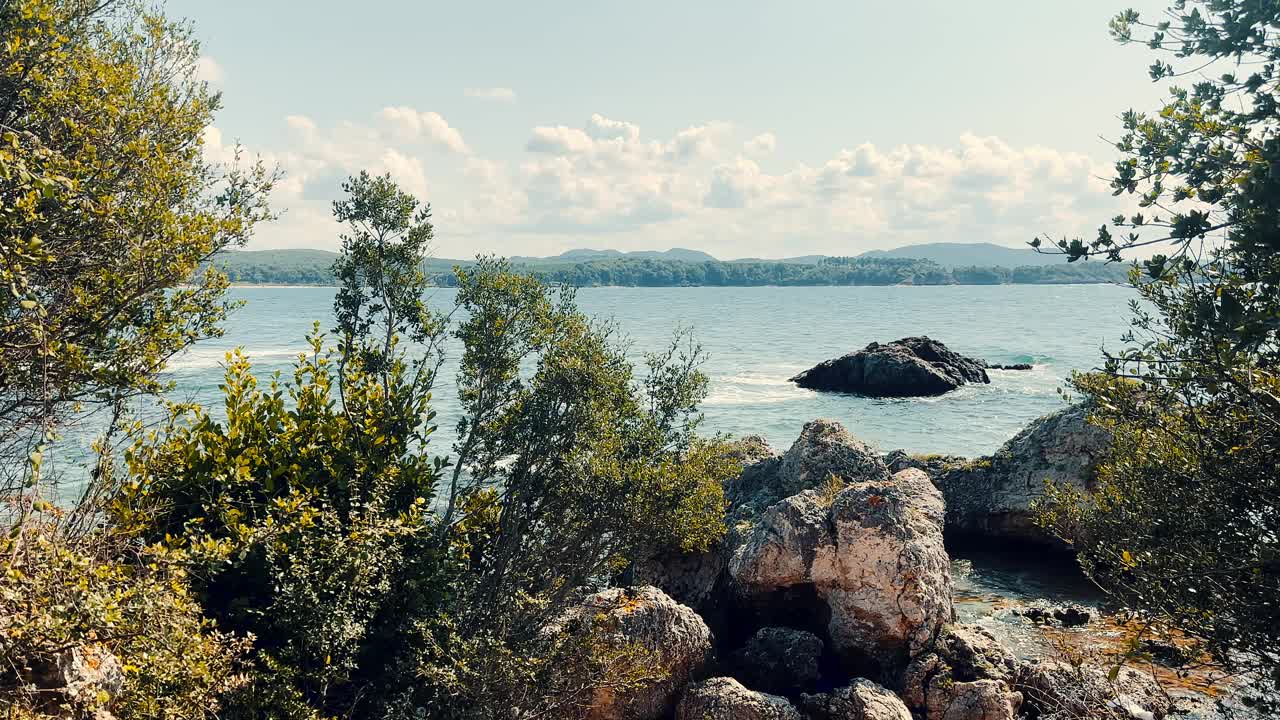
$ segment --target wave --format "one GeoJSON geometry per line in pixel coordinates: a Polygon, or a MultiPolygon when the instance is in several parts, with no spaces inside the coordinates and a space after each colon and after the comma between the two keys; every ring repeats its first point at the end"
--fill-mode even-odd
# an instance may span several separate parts
{"type": "MultiPolygon", "coordinates": [[[[227,355],[231,350],[227,348],[193,348],[168,362],[167,370],[171,372],[187,372],[209,370],[225,366],[227,355]]],[[[269,365],[285,364],[284,360],[293,360],[305,348],[271,348],[267,349],[244,349],[244,355],[253,363],[261,363],[269,365]]]]}
{"type": "Polygon", "coordinates": [[[746,371],[731,375],[714,377],[711,392],[703,404],[713,406],[767,404],[773,404],[803,399],[811,394],[795,385],[788,380],[793,374],[776,375],[750,371],[746,371]]]}

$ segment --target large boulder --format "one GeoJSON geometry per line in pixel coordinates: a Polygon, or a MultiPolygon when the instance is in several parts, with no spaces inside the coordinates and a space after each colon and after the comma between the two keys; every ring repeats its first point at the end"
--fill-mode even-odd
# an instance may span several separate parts
{"type": "Polygon", "coordinates": [[[676,709],[675,720],[802,720],[802,716],[790,702],[784,698],[750,690],[732,678],[719,677],[689,686],[676,709]]]}
{"type": "Polygon", "coordinates": [[[909,337],[886,344],[872,343],[860,351],[824,362],[790,379],[802,387],[816,390],[846,392],[878,397],[907,397],[940,395],[968,383],[989,383],[985,361],[959,355],[939,342],[926,337],[909,337]]]}
{"type": "Polygon", "coordinates": [[[864,669],[868,664],[884,673],[896,673],[911,657],[930,645],[943,625],[952,619],[950,565],[942,540],[943,501],[940,494],[923,472],[911,469],[890,477],[855,480],[847,485],[829,485],[821,492],[807,490],[773,505],[745,529],[729,560],[729,571],[736,588],[750,606],[765,607],[783,597],[812,597],[817,606],[809,614],[826,620],[824,629],[833,649],[853,668],[864,669]]]}
{"type": "Polygon", "coordinates": [[[665,676],[659,681],[625,693],[604,689],[597,690],[588,704],[586,716],[594,720],[655,720],[669,716],[676,703],[681,689],[705,670],[713,659],[713,638],[705,623],[693,610],[677,603],[657,588],[645,586],[629,588],[613,588],[585,596],[566,611],[549,630],[594,634],[609,646],[619,649],[638,646],[654,654],[648,661],[661,668],[665,676]]]}
{"type": "Polygon", "coordinates": [[[735,676],[754,689],[777,694],[791,694],[812,689],[818,683],[820,672],[820,661],[823,650],[823,641],[811,632],[781,627],[767,627],[759,630],[734,656],[735,676]]]}
{"type": "Polygon", "coordinates": [[[1025,699],[1027,708],[1041,720],[1067,720],[1084,717],[1106,720],[1162,720],[1174,711],[1174,703],[1150,675],[1130,667],[1121,667],[1113,679],[1107,669],[1090,666],[1077,666],[1055,661],[1039,660],[1024,664],[1019,668],[1017,684],[1025,699]]]}
{"type": "Polygon", "coordinates": [[[702,614],[719,631],[728,608],[728,576],[726,572],[728,559],[758,517],[770,507],[800,491],[862,480],[889,480],[890,473],[876,450],[857,440],[840,423],[819,418],[806,424],[797,439],[785,453],[778,453],[760,436],[747,436],[734,443],[733,456],[744,465],[742,471],[725,482],[724,490],[728,506],[726,521],[728,532],[724,541],[702,553],[660,552],[638,559],[623,578],[627,584],[652,584],[702,614]]]}
{"type": "Polygon", "coordinates": [[[940,634],[930,651],[915,658],[904,672],[901,684],[905,702],[927,720],[1015,720],[1022,703],[1022,695],[1015,689],[1018,669],[1015,658],[986,631],[975,626],[949,626],[940,634]]]}
{"type": "Polygon", "coordinates": [[[801,706],[810,720],[912,720],[912,716],[903,701],[887,689],[869,680],[857,679],[850,685],[824,694],[802,695],[801,706]]]}
{"type": "Polygon", "coordinates": [[[1074,405],[1035,420],[992,456],[962,463],[951,462],[933,475],[946,500],[948,529],[990,537],[1044,541],[1048,539],[1033,520],[1031,508],[1033,503],[1043,497],[1046,481],[1085,491],[1092,491],[1096,467],[1111,446],[1109,432],[1086,421],[1090,409],[1085,405],[1074,405]]]}

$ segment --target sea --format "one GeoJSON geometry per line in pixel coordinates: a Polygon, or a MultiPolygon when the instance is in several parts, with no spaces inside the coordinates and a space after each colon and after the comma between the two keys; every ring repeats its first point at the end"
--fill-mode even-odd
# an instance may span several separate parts
{"type": "MultiPolygon", "coordinates": [[[[1100,367],[1104,349],[1119,350],[1128,323],[1133,290],[1119,286],[1095,284],[983,286],[584,288],[577,293],[578,307],[596,318],[615,321],[640,369],[644,353],[662,350],[678,328],[688,328],[707,354],[703,370],[710,379],[710,392],[703,405],[703,432],[736,435],[759,434],[780,450],[792,444],[805,422],[817,418],[837,419],[857,437],[881,449],[974,456],[991,453],[1032,420],[1065,405],[1061,392],[1072,373],[1100,367]],[[991,385],[970,385],[938,398],[876,399],[803,390],[788,380],[798,372],[876,341],[883,342],[914,335],[927,335],[964,354],[1000,364],[1032,363],[1031,371],[991,371],[991,385]]],[[[165,375],[174,382],[173,399],[199,402],[217,409],[227,352],[240,348],[263,380],[276,372],[288,374],[316,321],[323,331],[333,327],[332,287],[235,287],[228,296],[242,304],[229,316],[223,337],[203,341],[171,362],[165,375]]],[[[452,344],[435,389],[434,404],[438,414],[437,451],[448,453],[459,409],[453,387],[462,348],[452,344]]],[[[451,308],[456,290],[438,288],[431,296],[432,305],[451,308]]],[[[79,437],[80,450],[92,438],[79,437]]]]}
{"type": "MultiPolygon", "coordinates": [[[[711,382],[701,431],[732,436],[762,435],[779,451],[789,447],[808,420],[832,417],[873,447],[973,457],[992,453],[1034,419],[1063,407],[1071,399],[1067,383],[1072,374],[1101,367],[1105,350],[1120,350],[1137,297],[1133,290],[1118,285],[1092,284],[979,286],[586,288],[577,291],[578,306],[590,315],[617,324],[640,371],[645,353],[664,350],[678,328],[688,328],[707,354],[703,370],[711,382]],[[798,389],[788,378],[820,362],[878,342],[926,334],[963,354],[1000,364],[1031,363],[1030,371],[990,371],[990,385],[969,385],[937,398],[879,399],[798,389]]],[[[1129,633],[1106,615],[1107,599],[1069,562],[1001,548],[952,550],[957,618],[984,626],[1023,657],[1043,656],[1065,645],[1092,648],[1122,645],[1129,633]],[[1104,613],[1086,628],[1048,633],[1016,614],[1020,605],[1043,602],[1083,604],[1104,613]]],[[[169,399],[198,402],[221,415],[221,383],[229,351],[243,350],[262,382],[277,372],[288,376],[313,327],[332,328],[333,287],[235,287],[228,298],[240,304],[228,318],[223,337],[203,341],[172,361],[164,374],[175,385],[169,399]]],[[[432,438],[437,453],[449,454],[459,410],[454,387],[461,347],[451,344],[433,396],[439,429],[432,438]]],[[[53,463],[64,474],[64,490],[74,489],[100,422],[91,417],[70,429],[51,454],[53,463]]],[[[429,300],[440,309],[452,308],[456,290],[437,289],[429,300]]],[[[1201,706],[1193,717],[1215,716],[1201,706]]],[[[158,408],[139,408],[144,417],[158,408]]]]}

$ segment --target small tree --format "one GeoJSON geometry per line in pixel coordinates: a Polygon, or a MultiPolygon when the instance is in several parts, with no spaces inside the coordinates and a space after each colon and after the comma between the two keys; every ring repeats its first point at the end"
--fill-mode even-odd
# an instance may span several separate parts
{"type": "Polygon", "coordinates": [[[1097,491],[1088,497],[1059,488],[1043,508],[1043,522],[1079,549],[1082,566],[1098,583],[1152,621],[1180,628],[1224,669],[1245,674],[1259,701],[1273,711],[1280,682],[1280,521],[1280,390],[1280,231],[1280,4],[1250,0],[1176,0],[1164,18],[1150,23],[1130,9],[1112,21],[1112,33],[1122,44],[1141,42],[1191,66],[1182,74],[1163,58],[1150,66],[1153,80],[1199,74],[1190,90],[1175,88],[1158,114],[1126,112],[1113,185],[1116,195],[1135,195],[1142,212],[1117,217],[1092,240],[1059,241],[1056,246],[1072,260],[1098,255],[1115,262],[1136,248],[1161,244],[1173,248],[1146,261],[1130,275],[1143,303],[1133,302],[1134,327],[1122,352],[1107,356],[1103,373],[1075,377],[1074,387],[1096,399],[1094,420],[1112,430],[1117,442],[1112,457],[1101,466],[1097,491]]]}
{"type": "Polygon", "coordinates": [[[330,351],[317,333],[292,374],[260,389],[243,357],[231,356],[224,387],[227,420],[221,423],[199,407],[174,405],[170,422],[129,453],[131,481],[118,502],[115,521],[191,556],[204,611],[222,628],[255,636],[253,682],[228,709],[233,716],[464,717],[523,718],[550,711],[571,718],[599,687],[619,690],[656,679],[643,651],[600,644],[591,634],[549,631],[579,585],[608,582],[635,554],[661,546],[702,549],[723,532],[721,480],[735,469],[722,443],[696,437],[697,409],[708,381],[697,369],[702,353],[681,333],[665,353],[649,357],[647,376],[638,380],[614,327],[592,321],[576,308],[572,290],[549,288],[493,259],[458,273],[457,309],[466,316],[453,331],[464,347],[458,381],[463,410],[453,465],[429,453],[434,417],[429,404],[446,321],[426,307],[420,267],[431,231],[426,211],[388,179],[362,175],[347,182],[348,198],[335,204],[335,215],[352,226],[336,268],[343,283],[335,299],[339,341],[330,351]]]}

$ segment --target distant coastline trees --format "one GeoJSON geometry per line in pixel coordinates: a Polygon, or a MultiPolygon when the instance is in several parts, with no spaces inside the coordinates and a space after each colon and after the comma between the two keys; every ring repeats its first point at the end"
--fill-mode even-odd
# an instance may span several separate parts
{"type": "MultiPolygon", "coordinates": [[[[923,259],[870,257],[828,257],[816,263],[753,261],[686,261],[649,258],[615,258],[572,263],[541,262],[536,264],[514,264],[515,269],[532,274],[545,282],[583,287],[614,286],[642,287],[715,286],[719,287],[794,286],[979,285],[1023,284],[1116,283],[1125,282],[1128,270],[1110,263],[1081,263],[1014,267],[944,267],[923,259]]],[[[212,262],[234,282],[246,284],[333,285],[332,255],[317,251],[261,251],[249,253],[223,253],[212,262]]],[[[423,268],[432,283],[441,287],[454,285],[453,261],[426,260],[423,268]]],[[[458,262],[463,268],[471,262],[458,262]]]]}

